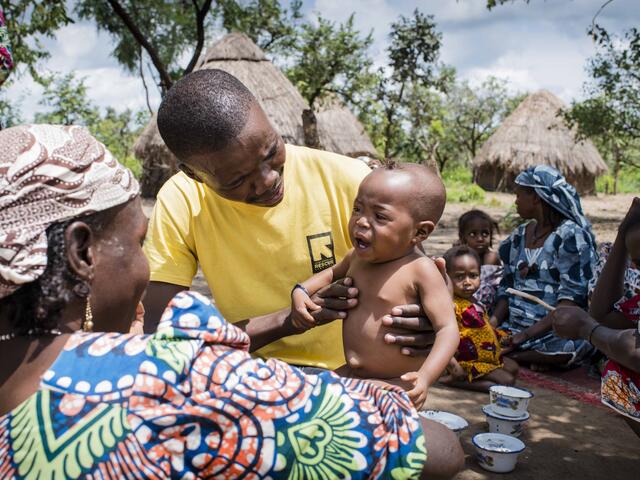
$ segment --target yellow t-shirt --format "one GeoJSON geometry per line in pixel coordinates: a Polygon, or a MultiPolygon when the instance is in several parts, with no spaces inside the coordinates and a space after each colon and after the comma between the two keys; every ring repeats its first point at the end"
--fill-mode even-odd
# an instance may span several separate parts
{"type": "MultiPolygon", "coordinates": [[[[348,232],[348,222],[359,184],[370,170],[363,162],[336,154],[287,144],[283,177],[285,191],[283,201],[275,207],[267,208],[224,199],[203,184],[190,180],[183,172],[175,175],[160,189],[150,222],[145,247],[151,270],[151,280],[189,287],[200,263],[218,308],[227,320],[232,322],[276,311],[290,305],[290,292],[294,284],[340,261],[351,247],[348,232]]],[[[341,335],[341,321],[337,321],[272,343],[255,353],[263,357],[274,357],[294,364],[316,366],[333,369],[344,363],[341,335]]]]}

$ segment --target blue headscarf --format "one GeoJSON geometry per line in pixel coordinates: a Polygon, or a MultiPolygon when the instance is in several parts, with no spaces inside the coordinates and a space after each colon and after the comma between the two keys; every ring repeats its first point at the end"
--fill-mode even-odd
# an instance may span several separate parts
{"type": "Polygon", "coordinates": [[[566,181],[565,177],[556,169],[547,165],[540,165],[528,168],[516,177],[515,183],[521,186],[533,188],[538,196],[553,208],[582,228],[591,244],[593,248],[596,248],[596,243],[591,224],[584,214],[581,205],[580,198],[574,187],[566,181]]]}

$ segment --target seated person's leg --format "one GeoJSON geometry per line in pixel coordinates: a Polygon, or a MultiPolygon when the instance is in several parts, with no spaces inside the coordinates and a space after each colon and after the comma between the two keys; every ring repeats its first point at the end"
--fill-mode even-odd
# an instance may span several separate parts
{"type": "Polygon", "coordinates": [[[421,416],[421,420],[427,453],[427,460],[422,472],[421,478],[432,480],[437,479],[447,479],[452,478],[464,468],[464,454],[458,438],[455,433],[443,425],[432,420],[428,420],[421,416]]]}

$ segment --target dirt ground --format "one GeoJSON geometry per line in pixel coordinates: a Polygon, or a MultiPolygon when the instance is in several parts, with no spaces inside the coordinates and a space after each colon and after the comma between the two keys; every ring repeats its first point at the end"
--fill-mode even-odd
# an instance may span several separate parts
{"type": "Polygon", "coordinates": [[[429,391],[428,408],[448,411],[464,417],[471,426],[461,434],[461,442],[466,455],[466,469],[457,476],[457,480],[481,480],[513,478],[519,480],[537,480],[541,479],[556,480],[574,479],[587,480],[628,480],[637,479],[640,465],[640,441],[622,419],[612,411],[579,402],[552,391],[519,382],[535,394],[529,405],[530,420],[521,438],[526,446],[525,452],[521,453],[515,470],[507,475],[488,472],[480,468],[475,459],[475,449],[470,439],[477,433],[489,431],[481,406],[489,403],[489,395],[485,393],[476,393],[436,386],[429,391]]]}

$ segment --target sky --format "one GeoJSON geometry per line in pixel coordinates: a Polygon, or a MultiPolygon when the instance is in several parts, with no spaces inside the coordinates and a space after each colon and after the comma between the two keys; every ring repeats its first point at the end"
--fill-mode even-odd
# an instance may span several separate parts
{"type": "MultiPolygon", "coordinates": [[[[311,17],[318,13],[332,21],[343,22],[354,12],[356,27],[364,33],[373,32],[372,56],[377,64],[384,64],[390,26],[400,15],[410,16],[416,7],[426,14],[432,14],[442,35],[441,61],[456,68],[459,77],[475,84],[492,75],[507,80],[512,91],[519,92],[548,89],[567,102],[582,98],[582,86],[587,79],[586,64],[595,51],[594,43],[586,33],[594,15],[606,0],[530,0],[529,5],[520,0],[487,11],[486,0],[304,0],[303,12],[311,17]]],[[[73,72],[85,79],[91,100],[100,107],[142,109],[146,107],[143,85],[139,77],[125,72],[111,55],[113,44],[108,34],[97,31],[95,25],[88,21],[77,21],[56,32],[54,38],[43,41],[51,56],[42,69],[64,73],[73,72]]],[[[640,25],[640,0],[615,0],[599,14],[597,21],[611,33],[621,34],[627,29],[640,25]]],[[[34,112],[45,109],[37,104],[42,89],[26,75],[9,87],[7,94],[20,102],[24,118],[31,121],[34,112]]],[[[159,94],[152,86],[151,107],[156,109],[160,100],[159,94]]],[[[217,31],[207,39],[208,45],[216,41],[217,31]]]]}

